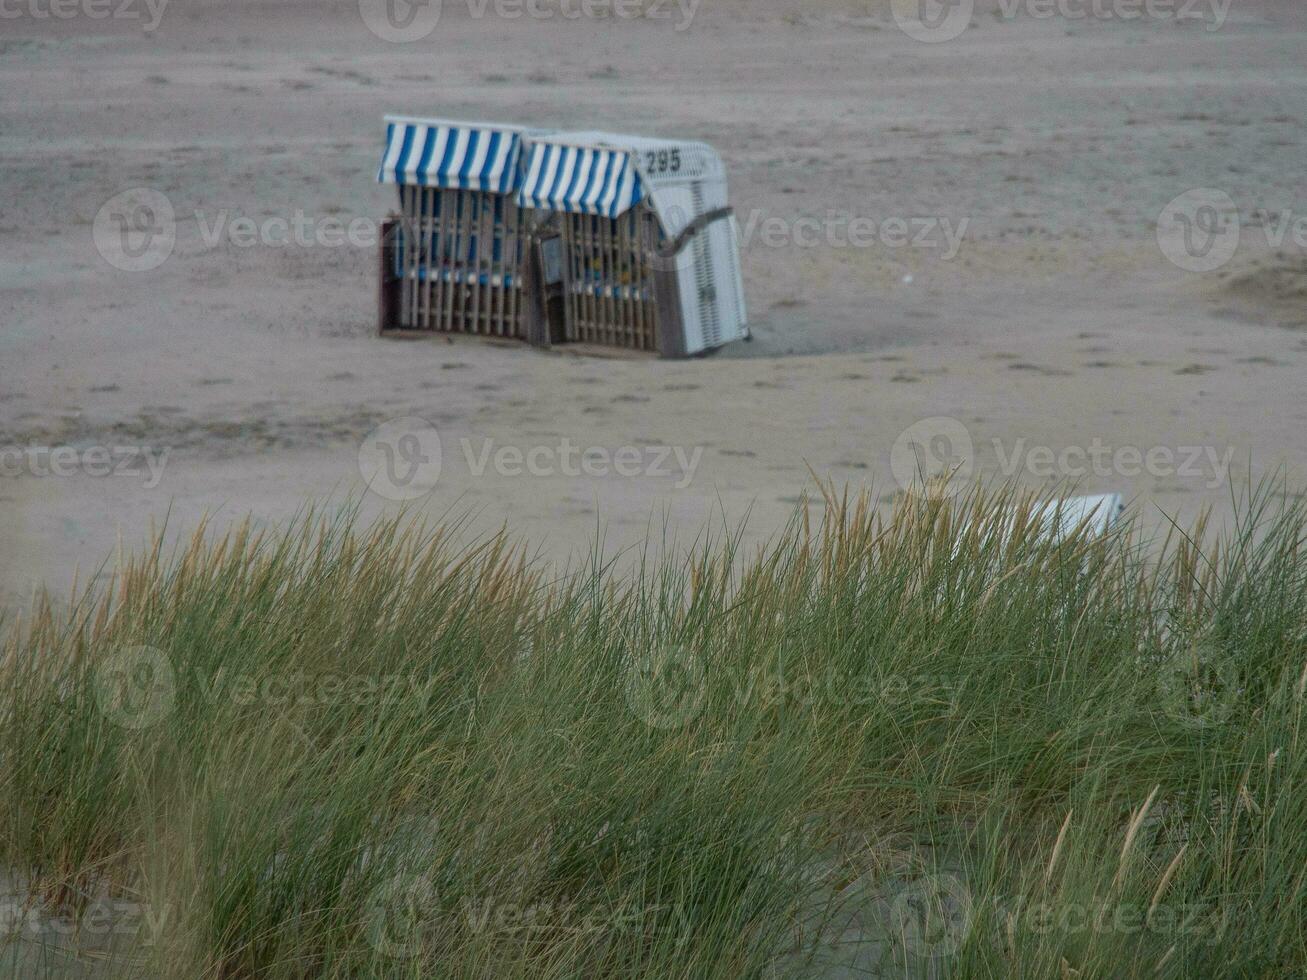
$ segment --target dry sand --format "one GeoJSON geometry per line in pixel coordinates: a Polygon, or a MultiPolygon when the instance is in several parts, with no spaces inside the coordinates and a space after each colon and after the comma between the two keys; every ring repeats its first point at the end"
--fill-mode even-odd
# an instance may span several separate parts
{"type": "MultiPolygon", "coordinates": [[[[919,44],[898,31],[885,3],[703,3],[686,30],[668,22],[475,19],[449,0],[436,32],[414,45],[386,44],[366,30],[355,3],[173,0],[152,33],[131,21],[10,19],[0,23],[0,446],[143,447],[167,456],[162,474],[39,476],[27,471],[0,477],[0,608],[23,606],[40,580],[63,589],[79,564],[83,578],[122,540],[139,545],[153,519],[188,527],[204,512],[279,522],[309,502],[359,492],[359,442],[384,419],[418,415],[438,428],[444,453],[439,482],[414,508],[433,516],[472,510],[476,529],[507,521],[554,558],[576,558],[601,523],[611,550],[637,543],[666,520],[684,541],[720,508],[762,538],[784,522],[814,473],[892,494],[891,447],[904,428],[925,417],[951,416],[967,427],[982,476],[1029,447],[1202,448],[1232,459],[1238,483],[1283,465],[1300,487],[1307,477],[1307,266],[1297,243],[1273,247],[1253,214],[1307,215],[1302,142],[1307,113],[1307,13],[1298,1],[1238,3],[1219,31],[1196,24],[999,17],[983,2],[971,29],[949,44],[919,44]],[[599,359],[469,339],[398,342],[374,336],[375,254],[371,248],[210,244],[203,233],[218,217],[377,219],[392,206],[393,190],[374,181],[387,111],[670,134],[712,141],[726,160],[741,218],[927,218],[965,229],[959,248],[778,246],[757,229],[742,251],[755,340],[701,360],[599,359]],[[1201,276],[1168,263],[1155,238],[1157,216],[1176,195],[1199,186],[1225,190],[1246,218],[1240,251],[1221,271],[1201,276]],[[698,463],[687,486],[674,462],[638,476],[476,474],[462,449],[558,447],[564,438],[576,447],[675,446],[698,463]],[[112,195],[142,185],[166,194],[178,217],[176,250],[158,269],[130,274],[112,267],[94,248],[93,219],[112,195]]],[[[1092,472],[1079,481],[1086,491],[1123,490],[1146,519],[1228,505],[1229,489],[1208,457],[1176,473],[1092,472]]],[[[368,514],[398,505],[369,493],[368,514]]]]}

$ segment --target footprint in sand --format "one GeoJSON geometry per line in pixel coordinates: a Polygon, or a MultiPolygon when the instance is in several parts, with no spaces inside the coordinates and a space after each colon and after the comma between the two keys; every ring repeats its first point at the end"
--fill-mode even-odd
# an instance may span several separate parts
{"type": "Polygon", "coordinates": [[[1009,370],[1015,370],[1033,372],[1045,376],[1069,376],[1073,373],[1060,369],[1047,367],[1027,362],[1016,362],[1008,365],[1009,370]]]}

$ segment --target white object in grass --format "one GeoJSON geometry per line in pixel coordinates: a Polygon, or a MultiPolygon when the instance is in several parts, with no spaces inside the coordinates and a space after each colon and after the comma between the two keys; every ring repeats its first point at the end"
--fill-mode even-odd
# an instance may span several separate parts
{"type": "Polygon", "coordinates": [[[1049,529],[1055,540],[1059,540],[1077,529],[1083,522],[1087,537],[1099,537],[1108,533],[1124,512],[1122,494],[1110,493],[1067,498],[1051,501],[1039,509],[1038,516],[1057,523],[1049,529]]]}

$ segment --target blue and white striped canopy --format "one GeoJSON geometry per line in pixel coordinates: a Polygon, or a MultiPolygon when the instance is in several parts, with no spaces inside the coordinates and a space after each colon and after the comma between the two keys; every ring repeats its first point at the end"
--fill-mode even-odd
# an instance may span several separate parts
{"type": "Polygon", "coordinates": [[[518,197],[519,207],[598,215],[616,218],[644,199],[643,185],[629,150],[597,148],[546,142],[534,142],[531,147],[518,197]]]}
{"type": "Polygon", "coordinates": [[[379,182],[416,186],[489,191],[506,194],[517,190],[520,180],[521,135],[513,130],[490,127],[392,120],[388,122],[387,145],[378,176],[379,182]]]}

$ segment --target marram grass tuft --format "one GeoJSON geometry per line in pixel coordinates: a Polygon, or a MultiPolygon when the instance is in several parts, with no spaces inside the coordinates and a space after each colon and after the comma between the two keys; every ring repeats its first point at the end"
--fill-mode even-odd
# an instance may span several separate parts
{"type": "Polygon", "coordinates": [[[819,524],[804,509],[770,547],[746,556],[734,534],[704,537],[687,556],[558,572],[500,535],[469,547],[403,516],[362,529],[353,515],[306,514],[282,532],[202,529],[174,556],[157,545],[118,564],[107,586],[81,590],[67,609],[44,599],[6,630],[0,668],[1,973],[38,976],[244,978],[949,976],[1086,978],[1302,975],[1307,963],[1307,519],[1301,501],[1268,484],[1239,502],[1237,524],[1220,536],[1203,525],[1147,541],[1128,522],[1107,534],[1050,534],[1037,503],[1010,490],[976,490],[955,500],[901,498],[891,515],[828,488],[819,524]]]}

